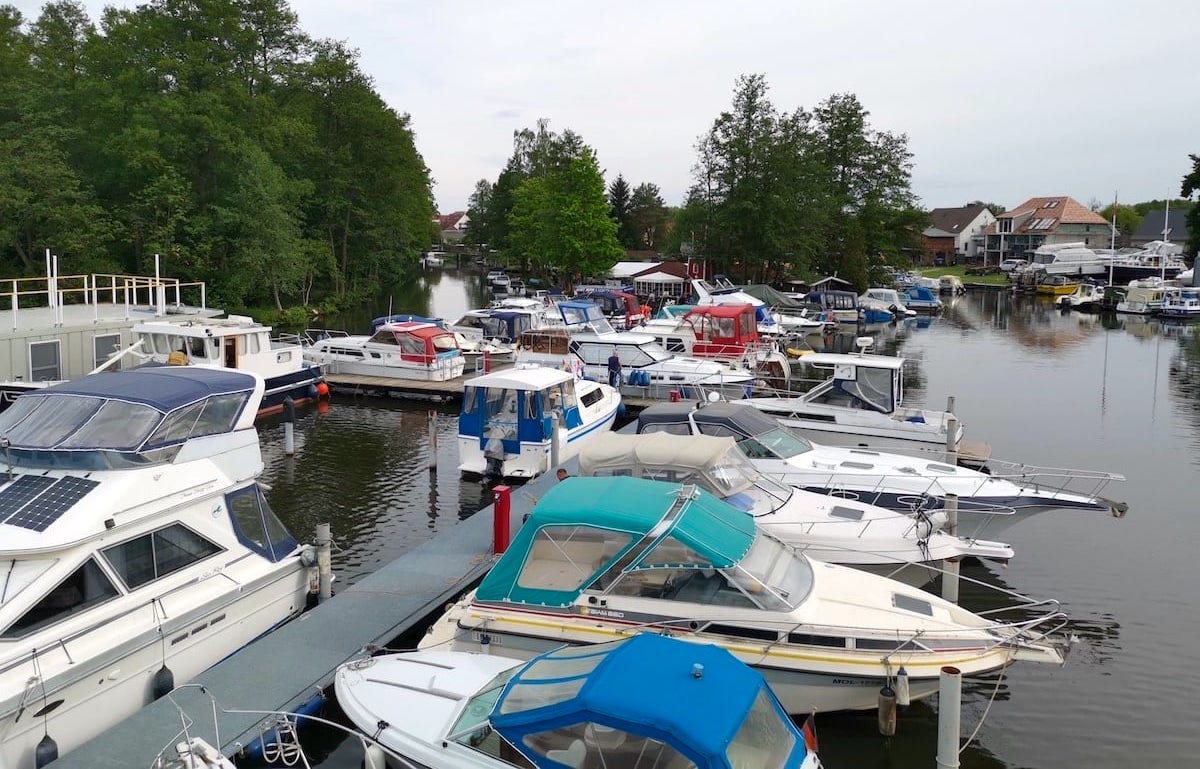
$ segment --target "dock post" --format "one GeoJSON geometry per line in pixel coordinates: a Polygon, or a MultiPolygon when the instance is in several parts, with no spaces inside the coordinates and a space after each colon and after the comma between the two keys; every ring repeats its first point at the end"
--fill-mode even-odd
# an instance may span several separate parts
{"type": "Polygon", "coordinates": [[[428,469],[431,473],[436,472],[438,461],[438,436],[437,423],[436,419],[437,415],[435,411],[431,410],[428,413],[429,425],[428,425],[430,440],[430,452],[429,465],[428,469]]]}
{"type": "Polygon", "coordinates": [[[494,525],[493,530],[493,552],[497,555],[503,554],[511,541],[510,533],[511,525],[511,490],[509,486],[501,484],[494,487],[493,492],[494,525]]]}
{"type": "Polygon", "coordinates": [[[333,576],[331,564],[331,549],[332,545],[331,524],[327,523],[317,524],[316,539],[319,584],[318,603],[323,602],[332,596],[332,588],[333,576]]]}
{"type": "MultiPolygon", "coordinates": [[[[959,582],[960,558],[948,558],[943,561],[942,588],[942,598],[953,603],[957,603],[959,598],[959,582]]],[[[958,496],[954,494],[946,494],[944,504],[947,516],[947,522],[944,528],[947,534],[958,537],[958,496]]]]}
{"type": "Polygon", "coordinates": [[[947,397],[947,401],[946,412],[954,415],[955,409],[955,396],[952,395],[947,397]]]}
{"type": "Polygon", "coordinates": [[[491,373],[491,354],[490,350],[485,348],[483,352],[484,373],[491,373]]]}
{"type": "Polygon", "coordinates": [[[283,404],[284,442],[284,447],[285,455],[290,456],[294,455],[295,451],[294,426],[295,413],[294,400],[289,396],[284,399],[283,404]]]}
{"type": "Polygon", "coordinates": [[[959,669],[951,666],[943,666],[941,670],[939,681],[938,722],[938,746],[936,760],[936,769],[957,769],[959,765],[959,757],[961,690],[961,673],[959,669]]]}
{"type": "Polygon", "coordinates": [[[958,421],[955,416],[951,415],[946,418],[946,438],[945,442],[946,448],[946,463],[950,465],[957,465],[958,454],[957,449],[958,421]]]}

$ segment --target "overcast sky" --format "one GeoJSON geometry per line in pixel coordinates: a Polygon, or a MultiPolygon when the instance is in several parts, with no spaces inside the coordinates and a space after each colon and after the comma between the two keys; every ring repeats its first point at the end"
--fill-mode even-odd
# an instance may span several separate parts
{"type": "MultiPolygon", "coordinates": [[[[553,130],[573,129],[595,150],[608,182],[621,173],[632,184],[657,183],[668,205],[680,204],[691,180],[696,141],[730,103],[739,74],[764,73],[777,109],[810,108],[834,92],[856,92],[875,128],[907,134],[914,157],[913,187],[925,207],[957,206],[979,198],[1011,207],[1032,196],[1069,195],[1086,204],[1092,199],[1134,202],[1177,195],[1192,153],[1200,152],[1200,0],[998,2],[923,0],[657,0],[452,2],[447,0],[291,0],[302,27],[311,37],[342,39],[361,52],[361,65],[389,106],[411,115],[418,148],[431,172],[440,212],[462,209],[479,178],[495,179],[512,150],[512,133],[547,117],[553,130]]],[[[36,17],[41,1],[15,0],[26,16],[36,17]]],[[[95,21],[106,2],[84,2],[95,21]]]]}

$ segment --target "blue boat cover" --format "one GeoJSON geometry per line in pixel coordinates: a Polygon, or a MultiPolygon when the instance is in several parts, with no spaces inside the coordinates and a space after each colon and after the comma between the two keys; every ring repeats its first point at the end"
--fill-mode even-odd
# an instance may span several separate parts
{"type": "MultiPolygon", "coordinates": [[[[589,722],[668,743],[692,760],[699,769],[727,769],[733,765],[727,751],[761,693],[772,703],[783,728],[792,734],[794,746],[785,766],[799,767],[806,753],[804,738],[788,718],[760,674],[720,647],[683,641],[642,632],[622,641],[557,649],[535,657],[509,680],[498,698],[489,721],[513,745],[525,745],[524,736],[589,722]]],[[[531,756],[539,766],[559,766],[536,754],[531,756]]],[[[752,720],[749,727],[764,727],[752,720]]]]}
{"type": "Polygon", "coordinates": [[[116,399],[148,405],[165,413],[200,400],[209,396],[252,391],[256,384],[256,378],[252,375],[234,370],[192,366],[176,366],[156,365],[123,371],[98,373],[36,391],[35,395],[77,395],[116,399]]]}
{"type": "MultiPolygon", "coordinates": [[[[516,535],[508,549],[482,581],[476,593],[478,600],[559,606],[569,606],[592,581],[654,529],[676,502],[681,485],[624,476],[607,477],[571,477],[558,483],[545,493],[516,535]],[[590,527],[607,531],[629,533],[630,541],[580,584],[561,589],[525,587],[519,584],[518,578],[540,530],[545,527],[590,527]]],[[[753,543],[756,533],[754,518],[697,488],[694,496],[676,516],[667,532],[715,569],[729,568],[741,560],[753,543]]]]}

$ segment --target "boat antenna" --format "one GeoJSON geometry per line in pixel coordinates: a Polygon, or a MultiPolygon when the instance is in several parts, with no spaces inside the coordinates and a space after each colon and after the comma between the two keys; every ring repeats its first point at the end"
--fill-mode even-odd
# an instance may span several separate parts
{"type": "Polygon", "coordinates": [[[1170,198],[1167,197],[1164,213],[1163,239],[1164,247],[1159,259],[1160,265],[1160,280],[1165,281],[1166,251],[1165,245],[1169,243],[1169,236],[1170,232],[1169,223],[1169,218],[1170,198]]]}
{"type": "Polygon", "coordinates": [[[4,450],[7,466],[8,482],[12,482],[13,478],[13,468],[11,460],[10,447],[10,442],[7,436],[0,436],[0,446],[4,450]]]}
{"type": "Polygon", "coordinates": [[[1115,245],[1118,197],[1118,192],[1114,190],[1114,198],[1112,219],[1110,243],[1109,266],[1109,276],[1108,285],[1112,286],[1114,277],[1115,245]]]}

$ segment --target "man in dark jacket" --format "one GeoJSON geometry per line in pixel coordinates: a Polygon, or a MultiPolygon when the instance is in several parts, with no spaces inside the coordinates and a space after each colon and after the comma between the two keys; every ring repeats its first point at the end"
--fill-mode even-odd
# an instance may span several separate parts
{"type": "Polygon", "coordinates": [[[609,376],[609,384],[614,387],[620,387],[622,376],[621,363],[616,348],[614,347],[611,355],[608,359],[607,367],[609,376]]]}

